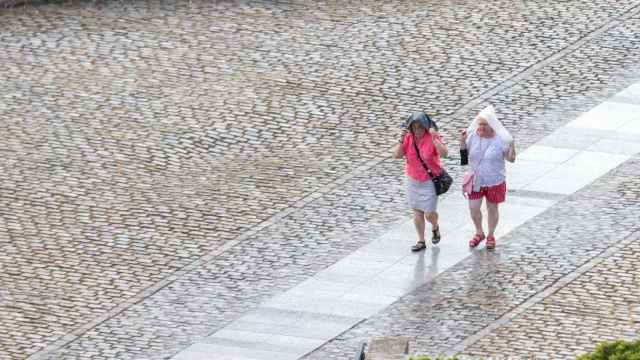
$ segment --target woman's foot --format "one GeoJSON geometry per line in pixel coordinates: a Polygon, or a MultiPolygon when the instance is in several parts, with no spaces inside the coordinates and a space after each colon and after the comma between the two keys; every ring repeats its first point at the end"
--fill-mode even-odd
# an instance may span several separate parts
{"type": "Polygon", "coordinates": [[[426,244],[425,241],[418,241],[416,244],[411,247],[411,250],[415,252],[420,251],[426,248],[426,244]]]}
{"type": "Polygon", "coordinates": [[[469,245],[471,248],[475,248],[476,247],[485,239],[485,235],[483,233],[477,234],[479,233],[476,233],[473,238],[469,241],[469,245]]]}
{"type": "Polygon", "coordinates": [[[441,236],[439,230],[439,226],[432,230],[432,242],[433,244],[437,244],[440,242],[441,238],[441,236]]]}
{"type": "Polygon", "coordinates": [[[495,249],[496,243],[495,237],[493,236],[489,236],[487,237],[486,248],[487,250],[491,250],[495,249]]]}

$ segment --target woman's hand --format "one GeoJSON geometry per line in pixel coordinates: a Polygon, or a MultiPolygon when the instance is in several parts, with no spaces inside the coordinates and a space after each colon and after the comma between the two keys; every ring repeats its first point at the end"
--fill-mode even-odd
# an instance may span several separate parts
{"type": "Polygon", "coordinates": [[[439,132],[435,129],[430,127],[429,132],[431,136],[432,140],[432,141],[440,157],[446,157],[448,156],[448,152],[446,147],[442,141],[439,132]]]}
{"type": "Polygon", "coordinates": [[[511,142],[507,151],[505,155],[505,159],[510,162],[512,163],[515,162],[516,157],[515,144],[515,140],[511,142]]]}
{"type": "Polygon", "coordinates": [[[404,155],[403,145],[404,139],[407,133],[408,133],[408,129],[404,128],[406,129],[403,129],[396,145],[394,146],[393,151],[393,157],[397,159],[401,159],[404,155]]]}
{"type": "Polygon", "coordinates": [[[460,149],[466,149],[467,129],[463,129],[460,133],[459,142],[460,140],[460,149]]]}

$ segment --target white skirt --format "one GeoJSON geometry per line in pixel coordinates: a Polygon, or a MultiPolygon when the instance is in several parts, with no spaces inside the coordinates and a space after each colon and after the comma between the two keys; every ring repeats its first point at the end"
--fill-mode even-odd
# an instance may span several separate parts
{"type": "Polygon", "coordinates": [[[408,203],[411,209],[420,210],[424,212],[435,212],[437,208],[437,195],[435,191],[435,187],[432,181],[419,182],[407,177],[407,197],[408,203]]]}

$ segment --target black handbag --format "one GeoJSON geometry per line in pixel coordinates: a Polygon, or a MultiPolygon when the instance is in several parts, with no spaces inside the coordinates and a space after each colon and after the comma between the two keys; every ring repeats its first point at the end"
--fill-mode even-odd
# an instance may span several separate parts
{"type": "Polygon", "coordinates": [[[437,195],[442,195],[448,191],[453,181],[453,180],[443,167],[440,173],[438,176],[435,176],[423,160],[414,138],[413,143],[417,155],[420,161],[427,172],[431,178],[433,183],[434,183],[435,189],[437,195]]]}

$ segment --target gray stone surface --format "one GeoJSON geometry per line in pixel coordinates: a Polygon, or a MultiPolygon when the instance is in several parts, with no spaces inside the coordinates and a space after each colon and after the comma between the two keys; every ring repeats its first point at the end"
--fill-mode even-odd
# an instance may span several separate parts
{"type": "MultiPolygon", "coordinates": [[[[341,335],[309,355],[304,359],[341,359],[357,349],[359,343],[375,336],[408,336],[411,340],[411,351],[418,354],[433,355],[446,354],[466,339],[479,332],[535,295],[613,246],[625,240],[629,244],[613,257],[602,262],[618,265],[599,266],[514,320],[514,324],[505,325],[461,353],[472,358],[513,355],[523,357],[533,355],[552,358],[572,358],[576,353],[588,351],[600,340],[634,336],[630,330],[638,327],[628,322],[634,317],[623,318],[635,305],[634,295],[638,290],[627,274],[635,273],[628,263],[634,261],[638,238],[637,214],[640,209],[640,183],[635,175],[640,169],[640,157],[636,156],[587,188],[559,202],[549,210],[533,219],[506,236],[494,253],[479,251],[411,294],[403,298],[380,313],[341,335]],[[606,311],[615,310],[619,317],[610,315],[602,318],[603,324],[614,327],[604,332],[604,326],[598,325],[599,314],[585,309],[584,313],[572,315],[570,307],[562,304],[588,301],[589,296],[585,292],[596,295],[613,288],[620,289],[612,293],[611,299],[601,302],[606,311]],[[578,328],[579,336],[562,325],[583,321],[578,328]],[[601,275],[603,281],[589,286],[585,282],[601,275]],[[548,350],[544,349],[546,343],[533,341],[542,338],[551,342],[548,350]],[[615,321],[628,324],[618,328],[613,326],[615,321]],[[619,271],[608,271],[615,266],[621,266],[619,271]],[[583,294],[581,298],[576,295],[567,295],[572,292],[583,294]],[[561,351],[562,346],[573,346],[561,351]],[[566,309],[566,319],[561,319],[566,309]]],[[[600,297],[590,301],[596,309],[600,297]]]]}
{"type": "Polygon", "coordinates": [[[368,343],[367,357],[389,355],[399,355],[408,354],[408,348],[409,342],[407,338],[399,337],[385,337],[381,338],[377,338],[371,339],[368,343]]]}
{"type": "Polygon", "coordinates": [[[608,257],[603,259],[589,270],[555,292],[529,307],[522,313],[483,336],[463,350],[461,356],[468,359],[502,356],[506,354],[521,358],[558,359],[563,358],[572,359],[593,349],[597,342],[623,340],[636,341],[640,335],[640,289],[638,277],[640,273],[637,260],[640,250],[640,233],[636,233],[608,257]]]}
{"type": "Polygon", "coordinates": [[[611,99],[613,101],[633,104],[640,105],[640,100],[638,100],[640,97],[640,85],[632,86],[623,92],[617,95],[611,99]]]}
{"type": "MultiPolygon", "coordinates": [[[[0,325],[0,359],[21,359],[38,352],[52,359],[154,359],[167,357],[204,338],[255,308],[259,303],[294,286],[368,242],[407,214],[403,204],[402,165],[387,158],[403,114],[420,107],[436,115],[448,143],[454,144],[457,130],[487,101],[497,105],[501,117],[524,148],[638,79],[638,1],[626,1],[511,2],[403,3],[357,2],[144,2],[65,2],[0,10],[0,83],[1,168],[0,189],[0,325]]],[[[626,209],[637,203],[637,185],[631,172],[623,180],[616,171],[617,186],[585,190],[584,209],[600,204],[606,211],[594,213],[574,208],[578,196],[540,217],[554,226],[531,226],[514,236],[524,238],[564,227],[552,220],[571,215],[576,223],[585,219],[610,220],[619,209],[622,215],[614,233],[606,226],[594,228],[616,240],[631,228],[626,209]]],[[[503,290],[519,301],[580,261],[562,252],[548,254],[554,274],[527,262],[504,266],[539,270],[533,276],[513,271],[520,288],[503,290]]],[[[452,300],[458,312],[440,322],[462,328],[494,315],[473,313],[484,304],[452,300]]],[[[310,356],[351,352],[348,333],[310,356]]],[[[461,175],[454,156],[446,163],[457,180],[461,175]]],[[[406,331],[409,336],[423,323],[408,322],[406,331]]],[[[596,252],[600,244],[591,249],[577,248],[577,254],[596,252]]],[[[638,171],[636,160],[623,166],[638,171]]],[[[423,336],[417,350],[427,348],[423,336]]],[[[585,230],[575,232],[592,239],[585,230]]],[[[492,294],[473,289],[479,296],[492,294]]]]}
{"type": "Polygon", "coordinates": [[[291,353],[302,355],[306,354],[309,348],[316,348],[323,344],[326,340],[311,339],[297,335],[293,336],[276,335],[272,333],[260,333],[252,331],[224,330],[218,332],[202,341],[206,343],[225,342],[236,346],[261,350],[267,350],[291,353]]]}
{"type": "Polygon", "coordinates": [[[254,360],[270,360],[274,359],[289,360],[294,360],[299,358],[298,354],[264,350],[256,349],[243,348],[235,346],[226,346],[222,344],[213,344],[199,343],[191,346],[185,351],[175,357],[178,360],[195,360],[210,359],[233,360],[241,359],[254,360]]]}

